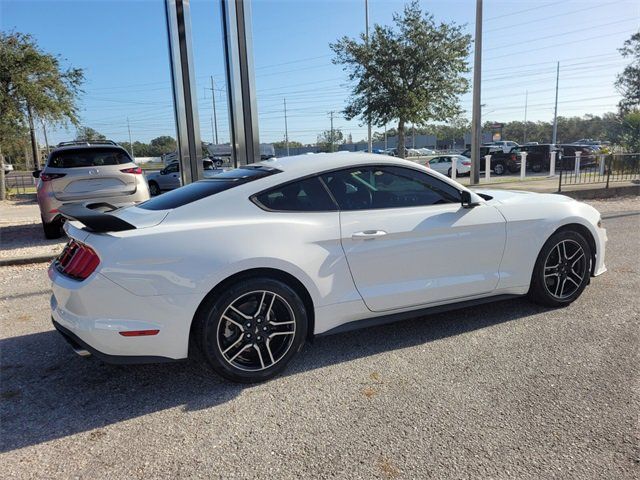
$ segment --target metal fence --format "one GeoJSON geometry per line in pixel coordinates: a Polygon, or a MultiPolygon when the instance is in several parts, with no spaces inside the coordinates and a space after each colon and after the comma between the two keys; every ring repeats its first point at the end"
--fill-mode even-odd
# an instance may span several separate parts
{"type": "Polygon", "coordinates": [[[605,188],[609,188],[611,183],[627,181],[640,180],[640,153],[633,153],[629,154],[619,154],[599,155],[594,158],[569,157],[565,156],[562,159],[564,168],[559,169],[559,178],[558,191],[561,192],[563,186],[571,185],[592,184],[605,184],[605,188]],[[573,164],[573,168],[566,168],[567,166],[573,164]]]}
{"type": "Polygon", "coordinates": [[[14,195],[19,194],[34,193],[35,181],[31,172],[21,172],[18,171],[14,172],[9,172],[5,177],[5,186],[8,192],[9,193],[14,195]]]}

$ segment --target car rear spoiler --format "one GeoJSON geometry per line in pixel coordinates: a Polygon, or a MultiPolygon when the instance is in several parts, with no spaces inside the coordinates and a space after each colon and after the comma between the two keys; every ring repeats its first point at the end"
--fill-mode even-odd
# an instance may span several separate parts
{"type": "Polygon", "coordinates": [[[86,226],[89,231],[98,233],[105,232],[123,231],[137,229],[135,226],[116,216],[109,214],[118,208],[108,203],[94,203],[85,205],[79,204],[64,205],[58,209],[61,215],[70,220],[78,221],[86,226]]]}

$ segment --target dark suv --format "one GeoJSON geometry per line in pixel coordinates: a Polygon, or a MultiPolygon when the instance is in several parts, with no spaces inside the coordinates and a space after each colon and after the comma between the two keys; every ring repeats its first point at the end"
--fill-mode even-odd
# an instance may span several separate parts
{"type": "MultiPolygon", "coordinates": [[[[490,146],[482,146],[480,149],[480,156],[482,157],[480,161],[480,172],[484,172],[485,168],[485,164],[484,157],[489,154],[491,154],[491,170],[497,175],[502,175],[508,171],[513,173],[518,171],[520,167],[520,157],[519,152],[514,152],[514,148],[509,154],[502,151],[494,151],[490,153],[490,146]]],[[[470,148],[461,153],[464,157],[471,158],[471,153],[470,148]]]]}
{"type": "Polygon", "coordinates": [[[561,151],[559,147],[553,144],[532,144],[530,145],[521,145],[513,149],[512,151],[517,151],[518,153],[525,152],[527,153],[527,168],[532,170],[534,172],[539,172],[543,170],[548,170],[550,167],[551,152],[556,152],[556,167],[560,166],[561,155],[561,151]]]}

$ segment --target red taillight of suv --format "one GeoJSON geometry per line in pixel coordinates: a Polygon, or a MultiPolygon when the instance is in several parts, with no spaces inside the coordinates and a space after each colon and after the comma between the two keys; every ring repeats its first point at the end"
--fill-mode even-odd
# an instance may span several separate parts
{"type": "Polygon", "coordinates": [[[53,173],[47,174],[41,173],[39,177],[41,181],[45,182],[49,181],[66,176],[66,174],[60,173],[53,173]]]}
{"type": "Polygon", "coordinates": [[[140,167],[132,167],[134,168],[121,169],[120,171],[124,173],[135,174],[142,174],[142,168],[140,167]]]}
{"type": "Polygon", "coordinates": [[[63,251],[54,262],[54,265],[59,272],[67,276],[77,280],[83,280],[87,278],[93,273],[100,263],[100,259],[93,249],[72,239],[66,246],[63,251]]]}

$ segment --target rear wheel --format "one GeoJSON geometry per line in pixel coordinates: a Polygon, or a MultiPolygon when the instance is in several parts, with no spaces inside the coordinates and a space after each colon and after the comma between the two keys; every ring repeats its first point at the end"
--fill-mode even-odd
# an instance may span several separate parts
{"type": "Polygon", "coordinates": [[[53,221],[48,223],[41,217],[44,234],[46,239],[56,239],[62,237],[62,222],[58,220],[53,221]]]}
{"type": "Polygon", "coordinates": [[[159,186],[156,182],[152,181],[150,182],[149,183],[149,191],[151,196],[156,196],[160,194],[161,193],[160,190],[159,186]]]}
{"type": "Polygon", "coordinates": [[[538,257],[535,265],[528,297],[535,302],[543,305],[557,307],[568,305],[578,298],[588,283],[590,275],[591,259],[591,251],[587,241],[583,236],[574,231],[565,230],[556,233],[550,237],[544,245],[538,257]]]}
{"type": "Polygon", "coordinates": [[[307,334],[307,317],[304,304],[296,292],[282,281],[266,278],[256,278],[241,281],[219,293],[211,294],[203,303],[196,314],[194,334],[195,345],[214,370],[226,379],[244,383],[260,382],[271,378],[281,372],[296,353],[301,349],[307,334]]]}
{"type": "Polygon", "coordinates": [[[505,172],[505,167],[503,163],[499,162],[495,164],[493,168],[495,174],[499,176],[504,174],[505,172]]]}

